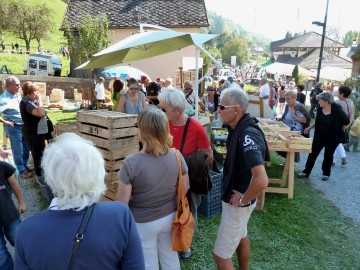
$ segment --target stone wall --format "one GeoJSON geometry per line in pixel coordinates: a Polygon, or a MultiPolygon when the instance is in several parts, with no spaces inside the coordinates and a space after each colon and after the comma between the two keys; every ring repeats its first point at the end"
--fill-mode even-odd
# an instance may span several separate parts
{"type": "MultiPolygon", "coordinates": [[[[78,89],[78,92],[81,92],[81,87],[87,88],[91,88],[91,79],[84,79],[65,77],[50,77],[40,76],[20,75],[15,75],[20,81],[22,84],[26,81],[39,82],[46,82],[46,95],[50,95],[52,89],[56,88],[61,89],[65,91],[65,99],[74,99],[74,89],[78,89]]],[[[4,80],[10,75],[7,74],[0,74],[0,82],[2,86],[4,80]]]]}

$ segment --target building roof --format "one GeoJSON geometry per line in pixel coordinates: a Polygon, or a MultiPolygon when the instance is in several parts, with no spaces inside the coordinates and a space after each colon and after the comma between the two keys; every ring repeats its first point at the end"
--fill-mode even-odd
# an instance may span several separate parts
{"type": "Polygon", "coordinates": [[[290,37],[292,38],[288,38],[280,40],[274,41],[270,43],[270,50],[273,52],[278,51],[282,51],[282,48],[278,47],[284,44],[289,42],[295,38],[290,37]]]}
{"type": "MultiPolygon", "coordinates": [[[[283,48],[319,48],[321,47],[321,43],[322,35],[315,32],[310,32],[283,44],[278,47],[283,48]]],[[[325,47],[327,47],[346,48],[347,47],[343,44],[338,42],[332,39],[325,37],[324,46],[325,47]]]]}
{"type": "MultiPolygon", "coordinates": [[[[303,55],[299,57],[290,57],[285,63],[289,64],[298,65],[299,65],[304,68],[309,69],[317,69],[318,65],[319,57],[320,53],[320,49],[313,49],[303,55]]],[[[347,69],[351,69],[352,65],[352,62],[344,58],[334,54],[324,51],[323,54],[322,66],[328,66],[342,68],[347,69]]],[[[278,61],[279,57],[278,59],[277,57],[277,63],[278,61]]]]}
{"type": "Polygon", "coordinates": [[[102,16],[106,15],[109,21],[109,29],[132,28],[138,28],[140,23],[153,24],[169,28],[186,27],[205,27],[209,26],[204,0],[178,0],[174,1],[164,0],[69,0],[61,28],[64,29],[64,23],[67,17],[71,28],[75,30],[83,14],[87,12],[93,16],[102,16]]]}

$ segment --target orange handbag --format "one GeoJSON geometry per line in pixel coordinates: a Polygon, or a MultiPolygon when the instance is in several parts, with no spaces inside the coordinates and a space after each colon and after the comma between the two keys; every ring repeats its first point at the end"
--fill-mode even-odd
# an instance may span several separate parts
{"type": "Polygon", "coordinates": [[[182,168],[179,153],[176,149],[171,149],[175,152],[179,169],[179,174],[177,196],[177,210],[173,222],[172,234],[173,246],[173,251],[189,251],[193,236],[195,223],[192,213],[190,211],[190,207],[187,198],[184,193],[182,181],[182,168]]]}

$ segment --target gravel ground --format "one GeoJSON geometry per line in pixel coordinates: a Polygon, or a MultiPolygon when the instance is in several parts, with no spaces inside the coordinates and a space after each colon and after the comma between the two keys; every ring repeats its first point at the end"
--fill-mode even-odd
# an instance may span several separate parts
{"type": "MultiPolygon", "coordinates": [[[[309,178],[297,179],[295,181],[310,181],[315,187],[317,189],[325,194],[329,200],[331,200],[341,211],[344,215],[351,218],[360,226],[360,198],[359,194],[360,186],[359,170],[360,160],[360,153],[347,152],[347,165],[341,165],[341,160],[336,160],[335,164],[332,168],[331,175],[327,181],[321,181],[322,173],[321,166],[323,159],[323,150],[318,157],[313,170],[309,178]]],[[[304,169],[308,154],[302,153],[300,162],[296,164],[297,173],[299,173],[304,169]]]]}

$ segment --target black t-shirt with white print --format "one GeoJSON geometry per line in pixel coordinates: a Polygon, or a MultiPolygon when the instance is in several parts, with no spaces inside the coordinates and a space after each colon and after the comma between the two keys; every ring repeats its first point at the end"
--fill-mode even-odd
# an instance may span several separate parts
{"type": "Polygon", "coordinates": [[[18,211],[12,199],[12,190],[10,185],[7,180],[15,173],[15,168],[9,164],[3,161],[0,161],[0,227],[7,226],[11,224],[15,219],[19,217],[18,211]]]}
{"type": "MultiPolygon", "coordinates": [[[[234,178],[235,180],[232,188],[228,186],[223,186],[224,193],[222,197],[222,200],[229,203],[229,200],[232,193],[233,188],[241,193],[245,193],[250,183],[252,178],[251,169],[259,165],[263,165],[266,149],[266,145],[263,137],[259,130],[251,126],[245,128],[241,134],[237,145],[236,154],[235,166],[229,170],[234,170],[234,178]]],[[[229,180],[230,173],[225,170],[224,175],[223,184],[227,185],[231,185],[231,181],[227,181],[229,180]]],[[[231,164],[232,162],[230,160],[226,160],[231,164]]],[[[230,158],[229,156],[226,158],[230,158]]]]}

